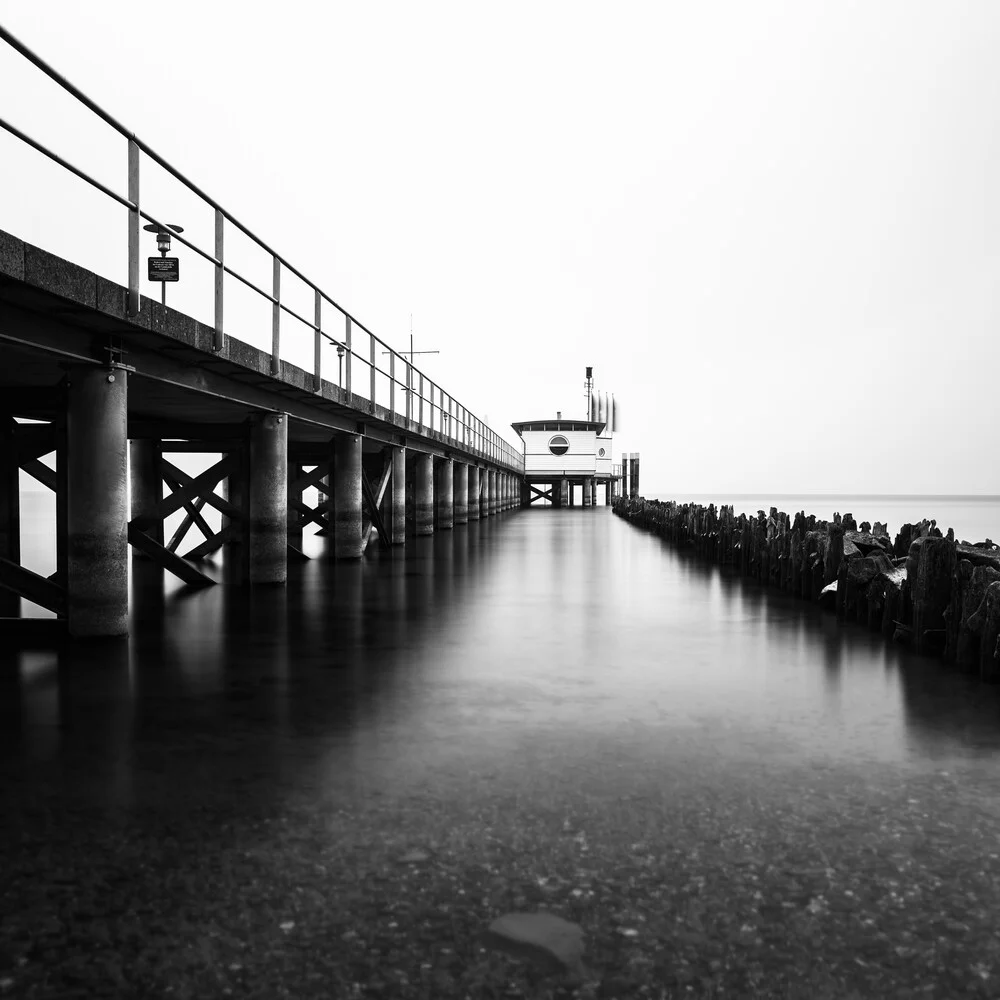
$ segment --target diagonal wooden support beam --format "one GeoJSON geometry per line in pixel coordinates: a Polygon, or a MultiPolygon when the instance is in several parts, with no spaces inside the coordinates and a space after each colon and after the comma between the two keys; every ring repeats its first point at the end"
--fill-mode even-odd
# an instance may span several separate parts
{"type": "MultiPolygon", "coordinates": [[[[197,526],[205,538],[209,538],[215,533],[207,523],[201,514],[201,510],[208,501],[203,495],[194,502],[186,501],[182,504],[187,514],[185,518],[171,542],[167,547],[172,552],[176,550],[184,536],[193,524],[197,526]]],[[[167,472],[163,478],[172,491],[178,491],[181,487],[181,483],[174,477],[167,472]]]]}
{"type": "Polygon", "coordinates": [[[386,532],[380,509],[382,500],[391,477],[392,463],[391,452],[386,455],[385,463],[377,491],[373,491],[370,481],[362,469],[362,495],[363,507],[367,507],[369,521],[363,525],[361,549],[363,553],[367,549],[373,527],[378,530],[380,548],[389,549],[390,545],[386,532]]]}
{"type": "Polygon", "coordinates": [[[193,549],[183,555],[184,560],[199,560],[212,554],[228,542],[237,537],[241,529],[241,525],[229,524],[221,530],[205,540],[193,549]]]}
{"type": "Polygon", "coordinates": [[[131,545],[143,552],[152,560],[178,577],[184,582],[193,586],[205,586],[212,585],[216,582],[157,542],[134,524],[128,524],[128,540],[131,545]]]}
{"type": "Polygon", "coordinates": [[[311,508],[303,502],[297,499],[289,498],[289,506],[298,513],[303,516],[302,527],[313,521],[325,529],[329,526],[325,510],[321,508],[311,508]]]}
{"type": "Polygon", "coordinates": [[[244,517],[243,512],[212,492],[219,482],[238,469],[239,460],[235,453],[226,456],[199,476],[193,478],[163,459],[163,469],[171,473],[181,484],[181,489],[176,491],[156,505],[147,516],[133,519],[131,523],[144,530],[183,507],[184,503],[202,495],[209,504],[228,516],[241,521],[244,517]]]}
{"type": "Polygon", "coordinates": [[[215,534],[208,527],[200,516],[200,512],[205,505],[205,499],[200,497],[195,500],[193,505],[185,504],[186,516],[172,536],[167,546],[169,551],[175,552],[188,532],[196,524],[195,517],[206,527],[199,526],[206,539],[215,534]]]}
{"type": "Polygon", "coordinates": [[[237,456],[228,456],[195,479],[165,459],[160,460],[164,477],[169,475],[179,482],[180,488],[155,508],[158,517],[161,510],[166,510],[170,513],[181,508],[185,503],[200,495],[211,506],[226,516],[239,521],[247,519],[243,510],[213,492],[215,485],[237,466],[237,456]],[[224,469],[221,475],[216,470],[224,469]],[[208,480],[203,479],[212,473],[208,480]],[[206,482],[212,484],[205,487],[206,482]]]}
{"type": "Polygon", "coordinates": [[[63,617],[66,613],[66,593],[64,589],[51,581],[5,558],[0,557],[0,586],[8,589],[20,596],[63,617]]]}
{"type": "Polygon", "coordinates": [[[32,459],[21,463],[21,468],[31,476],[54,492],[57,490],[57,472],[37,459],[32,459]]]}
{"type": "Polygon", "coordinates": [[[321,462],[313,471],[305,473],[288,485],[289,495],[293,493],[297,494],[310,487],[314,487],[325,493],[331,492],[331,488],[322,482],[323,477],[331,473],[330,462],[321,462]]]}
{"type": "Polygon", "coordinates": [[[52,424],[19,424],[16,429],[15,438],[18,460],[21,464],[32,459],[36,459],[56,450],[57,446],[57,428],[52,424]]]}

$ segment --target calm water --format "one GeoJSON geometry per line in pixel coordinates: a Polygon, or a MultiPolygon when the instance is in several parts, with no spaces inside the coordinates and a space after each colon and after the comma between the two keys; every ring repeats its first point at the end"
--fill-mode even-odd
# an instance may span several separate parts
{"type": "Polygon", "coordinates": [[[508,963],[484,955],[477,935],[500,913],[549,907],[586,927],[589,961],[605,984],[585,996],[841,998],[841,996],[997,997],[993,961],[1000,894],[1000,695],[806,604],[698,563],[601,509],[517,511],[408,544],[405,557],[376,555],[352,566],[318,559],[294,567],[287,587],[247,589],[223,585],[189,593],[141,563],[132,565],[133,629],[130,638],[0,654],[0,869],[0,991],[27,997],[119,995],[483,997],[483,976],[504,996],[539,996],[508,963]],[[434,853],[427,865],[400,863],[413,846],[434,853]],[[365,994],[362,984],[388,976],[394,988],[365,994]]]}
{"type": "MultiPolygon", "coordinates": [[[[992,775],[1000,753],[999,693],[906,650],[786,595],[772,593],[676,551],[600,509],[520,512],[409,544],[406,558],[377,556],[357,565],[313,561],[295,570],[287,587],[252,592],[222,585],[190,594],[145,565],[133,565],[134,632],[127,641],[7,654],[3,705],[6,737],[28,765],[59,762],[53,780],[74,782],[82,760],[98,794],[130,802],[149,777],[136,747],[157,726],[176,736],[177,756],[161,765],[169,772],[197,751],[200,735],[237,726],[244,751],[283,778],[290,753],[299,779],[311,788],[373,774],[426,774],[428,768],[460,768],[474,759],[515,760],[528,744],[547,747],[553,761],[585,760],[600,749],[660,760],[754,761],[775,769],[811,761],[854,767],[868,762],[992,775]],[[296,736],[314,737],[306,766],[296,736]]],[[[226,779],[225,761],[214,761],[205,780],[226,779]]]]}
{"type": "Polygon", "coordinates": [[[802,510],[821,519],[832,520],[834,513],[852,513],[859,524],[863,521],[886,523],[893,538],[904,523],[919,523],[922,519],[935,520],[944,534],[950,527],[954,528],[956,539],[974,542],[989,538],[1000,541],[1000,496],[849,495],[805,494],[790,495],[732,494],[683,494],[678,496],[654,495],[649,498],[706,504],[733,504],[736,514],[753,515],[760,509],[767,511],[773,506],[792,515],[802,510]]]}

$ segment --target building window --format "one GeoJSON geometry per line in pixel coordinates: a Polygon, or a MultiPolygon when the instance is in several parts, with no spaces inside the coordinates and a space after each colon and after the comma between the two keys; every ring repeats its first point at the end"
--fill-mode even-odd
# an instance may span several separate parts
{"type": "Polygon", "coordinates": [[[598,453],[600,458],[604,458],[606,455],[606,451],[603,447],[599,449],[599,453],[598,453]]]}
{"type": "Polygon", "coordinates": [[[549,440],[548,445],[550,452],[555,455],[564,455],[569,449],[569,441],[562,435],[555,435],[549,440]]]}

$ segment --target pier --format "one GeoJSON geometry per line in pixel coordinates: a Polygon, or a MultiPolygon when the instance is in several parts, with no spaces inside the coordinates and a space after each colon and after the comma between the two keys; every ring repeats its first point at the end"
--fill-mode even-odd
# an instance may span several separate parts
{"type": "Polygon", "coordinates": [[[128,629],[128,548],[195,588],[215,583],[198,562],[223,549],[233,580],[252,585],[283,584],[289,560],[302,560],[302,528],[314,524],[330,539],[329,553],[338,559],[360,559],[369,546],[405,546],[406,540],[492,517],[520,505],[523,457],[463,403],[390,346],[229,212],[2,28],[0,38],[122,137],[122,190],[114,190],[2,118],[0,127],[126,211],[119,239],[122,282],[115,282],[0,230],[0,627],[7,632],[38,627],[18,614],[22,598],[50,611],[73,637],[119,635],[128,629]],[[161,256],[150,258],[150,273],[162,277],[174,239],[214,269],[214,325],[199,321],[141,294],[140,237],[143,228],[155,233],[161,256]],[[45,578],[20,564],[19,476],[22,470],[56,493],[57,571],[45,578]],[[214,241],[206,247],[146,211],[140,196],[144,162],[166,171],[214,214],[214,241]],[[240,340],[239,320],[226,315],[234,281],[269,302],[271,312],[270,351],[240,340]],[[248,239],[271,260],[272,286],[265,290],[231,266],[225,247],[232,234],[248,239]],[[291,279],[307,287],[313,310],[306,317],[281,292],[291,279]],[[176,460],[183,453],[218,457],[206,470],[193,477],[176,460]],[[182,510],[185,518],[169,540],[164,536],[164,520],[182,510]],[[336,347],[339,375],[334,383],[322,358],[336,347]],[[206,507],[222,515],[222,527],[214,531],[205,518],[206,507]],[[302,497],[312,487],[321,501],[311,508],[302,497]],[[292,359],[309,357],[308,368],[292,359]]]}

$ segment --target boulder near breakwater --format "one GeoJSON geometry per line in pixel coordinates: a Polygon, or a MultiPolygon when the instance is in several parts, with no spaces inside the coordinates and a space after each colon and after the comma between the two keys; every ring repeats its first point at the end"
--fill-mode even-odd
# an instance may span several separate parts
{"type": "Polygon", "coordinates": [[[633,497],[614,500],[614,513],[678,546],[690,548],[701,558],[735,568],[742,575],[832,608],[843,619],[857,619],[891,639],[912,644],[917,651],[937,655],[986,681],[1000,682],[1000,546],[987,539],[981,542],[956,541],[951,528],[944,536],[933,520],[903,525],[893,540],[885,524],[864,522],[859,526],[849,512],[828,522],[802,512],[791,516],[773,507],[754,516],[734,515],[734,506],[684,504],[633,497]]]}

